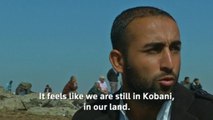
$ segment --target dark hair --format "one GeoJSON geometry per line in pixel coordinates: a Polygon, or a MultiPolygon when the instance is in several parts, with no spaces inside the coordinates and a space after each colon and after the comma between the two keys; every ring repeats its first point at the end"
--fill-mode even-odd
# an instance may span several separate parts
{"type": "Polygon", "coordinates": [[[170,18],[175,21],[175,19],[168,13],[167,12],[157,8],[148,6],[142,6],[140,7],[136,7],[128,9],[124,11],[119,15],[116,17],[113,23],[111,31],[111,40],[113,49],[116,49],[123,53],[125,53],[127,48],[127,41],[125,41],[124,37],[126,26],[127,28],[128,24],[136,18],[139,18],[151,16],[165,16],[169,18],[170,18]]]}
{"type": "Polygon", "coordinates": [[[200,79],[196,78],[192,81],[196,82],[194,81],[200,81],[198,80],[200,79]]]}
{"type": "Polygon", "coordinates": [[[72,81],[76,80],[76,78],[73,74],[70,78],[69,82],[74,82],[72,81]]]}
{"type": "Polygon", "coordinates": [[[188,77],[187,75],[184,79],[185,80],[190,78],[188,77]]]}

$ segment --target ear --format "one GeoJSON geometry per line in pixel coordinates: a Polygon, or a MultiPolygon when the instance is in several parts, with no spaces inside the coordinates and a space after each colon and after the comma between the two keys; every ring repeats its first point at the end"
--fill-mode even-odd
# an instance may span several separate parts
{"type": "Polygon", "coordinates": [[[114,49],[114,50],[111,51],[110,54],[109,58],[112,65],[115,70],[120,73],[123,73],[124,66],[124,62],[122,53],[119,51],[114,49]]]}

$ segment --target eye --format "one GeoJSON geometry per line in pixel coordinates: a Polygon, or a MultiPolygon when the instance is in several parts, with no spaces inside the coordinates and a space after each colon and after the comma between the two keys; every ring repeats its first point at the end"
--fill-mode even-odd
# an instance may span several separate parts
{"type": "Polygon", "coordinates": [[[157,44],[159,45],[154,45],[149,48],[146,50],[144,51],[147,52],[149,54],[155,54],[162,53],[160,52],[162,51],[164,47],[165,46],[161,45],[157,44]]]}
{"type": "Polygon", "coordinates": [[[181,48],[181,44],[177,43],[178,44],[171,44],[170,49],[171,51],[176,52],[180,52],[181,48]]]}

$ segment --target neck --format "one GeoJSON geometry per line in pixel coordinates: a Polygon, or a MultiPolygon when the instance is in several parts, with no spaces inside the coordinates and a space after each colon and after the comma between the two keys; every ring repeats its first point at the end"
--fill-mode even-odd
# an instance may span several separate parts
{"type": "Polygon", "coordinates": [[[164,101],[150,100],[146,101],[142,100],[125,100],[127,101],[123,101],[129,105],[127,106],[131,109],[128,111],[126,111],[126,113],[129,119],[132,120],[139,120],[143,119],[148,120],[156,120],[158,114],[164,101]]]}
{"type": "MultiPolygon", "coordinates": [[[[126,113],[129,119],[132,120],[156,120],[158,114],[164,101],[160,100],[143,100],[141,95],[141,99],[137,100],[132,99],[130,100],[124,100],[124,103],[127,103],[129,108],[131,109],[127,111],[126,112],[126,113]]],[[[135,92],[125,87],[123,87],[123,92],[127,92],[131,94],[132,97],[133,94],[135,92]]]]}

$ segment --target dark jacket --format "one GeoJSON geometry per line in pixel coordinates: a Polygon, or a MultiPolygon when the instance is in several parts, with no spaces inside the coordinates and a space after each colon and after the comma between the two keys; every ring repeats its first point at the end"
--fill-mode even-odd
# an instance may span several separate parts
{"type": "MultiPolygon", "coordinates": [[[[171,111],[171,120],[213,120],[213,99],[212,95],[207,94],[205,95],[197,93],[194,93],[190,91],[178,84],[175,87],[173,95],[175,98],[176,99],[172,102],[171,111]]],[[[103,111],[99,110],[87,110],[79,109],[81,110],[77,111],[73,117],[73,120],[119,120],[119,111],[107,110],[103,111]]],[[[106,104],[106,105],[110,103],[117,104],[119,104],[119,101],[111,100],[107,100],[103,101],[98,101],[92,104],[92,105],[101,104],[106,104]]]]}

